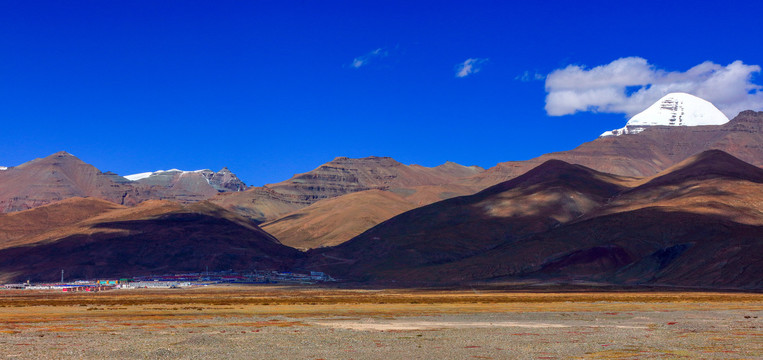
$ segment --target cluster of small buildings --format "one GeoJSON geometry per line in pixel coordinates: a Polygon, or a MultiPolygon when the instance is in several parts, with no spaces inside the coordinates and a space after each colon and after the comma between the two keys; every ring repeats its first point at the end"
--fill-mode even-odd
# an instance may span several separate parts
{"type": "Polygon", "coordinates": [[[258,271],[243,273],[227,271],[209,272],[174,274],[141,276],[132,278],[88,280],[80,280],[68,283],[63,282],[55,283],[33,284],[29,282],[16,284],[4,284],[1,288],[8,289],[41,290],[60,290],[66,292],[93,292],[117,289],[162,288],[175,288],[214,285],[215,284],[274,284],[278,283],[293,284],[314,284],[320,282],[332,282],[337,280],[322,272],[299,273],[271,271],[258,271]]]}
{"type": "Polygon", "coordinates": [[[60,290],[66,292],[93,292],[109,290],[117,288],[120,284],[125,284],[127,279],[120,280],[106,280],[84,281],[76,281],[72,283],[53,283],[33,284],[29,282],[17,284],[3,284],[1,288],[8,289],[39,290],[60,290]]]}
{"type": "Polygon", "coordinates": [[[153,287],[181,287],[220,284],[271,284],[280,283],[303,284],[312,284],[320,282],[332,282],[336,280],[322,272],[310,272],[310,274],[289,272],[267,271],[258,271],[242,273],[231,271],[222,271],[218,272],[212,272],[190,273],[166,275],[154,275],[138,277],[133,278],[126,286],[120,286],[130,288],[153,287]]]}

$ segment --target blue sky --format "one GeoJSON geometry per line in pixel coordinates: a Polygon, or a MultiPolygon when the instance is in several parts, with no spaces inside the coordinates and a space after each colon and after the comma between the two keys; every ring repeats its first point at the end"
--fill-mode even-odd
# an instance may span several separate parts
{"type": "MultiPolygon", "coordinates": [[[[549,74],[571,71],[583,72],[583,83],[594,76],[596,66],[605,74],[617,65],[622,74],[633,74],[630,65],[650,73],[663,88],[674,88],[671,78],[720,102],[730,111],[747,106],[760,110],[760,66],[763,62],[760,25],[750,17],[763,11],[756,1],[695,2],[665,1],[587,1],[583,4],[567,1],[460,1],[398,1],[0,1],[0,165],[11,166],[64,149],[104,171],[110,170],[123,175],[168,168],[192,169],[229,167],[250,186],[280,181],[338,157],[390,156],[406,164],[438,165],[446,161],[489,167],[503,161],[528,159],[548,152],[571,149],[607,130],[622,127],[630,110],[641,105],[630,99],[547,107],[547,91],[569,90],[583,98],[587,89],[582,82],[545,87],[549,74]],[[717,87],[717,80],[734,71],[738,79],[717,87]],[[688,71],[704,63],[705,74],[688,71]],[[562,110],[578,106],[581,110],[571,114],[562,110]]],[[[604,84],[617,92],[621,84],[604,84]]]]}

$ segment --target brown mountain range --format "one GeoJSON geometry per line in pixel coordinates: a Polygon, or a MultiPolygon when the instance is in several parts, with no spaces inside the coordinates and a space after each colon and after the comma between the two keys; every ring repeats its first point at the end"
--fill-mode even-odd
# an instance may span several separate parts
{"type": "MultiPolygon", "coordinates": [[[[351,231],[328,234],[316,228],[328,228],[307,215],[313,210],[306,210],[297,217],[294,213],[321,200],[367,190],[391,191],[406,198],[395,207],[401,210],[412,202],[419,206],[450,197],[470,194],[523,173],[549,159],[557,159],[586,166],[600,171],[629,176],[651,176],[700,151],[714,148],[723,150],[755,165],[763,165],[763,112],[744,111],[726,125],[689,127],[652,127],[639,134],[600,138],[569,151],[547,154],[532,160],[502,163],[486,171],[478,167],[447,163],[432,169],[415,165],[406,166],[390,158],[374,157],[360,159],[338,158],[307,173],[296,175],[290,180],[242,191],[246,186],[225,168],[219,172],[170,172],[132,182],[112,173],[104,173],[64,152],[16,166],[0,172],[0,212],[24,210],[70,197],[91,196],[126,205],[134,205],[148,199],[165,199],[189,203],[211,198],[214,203],[259,221],[278,221],[280,226],[271,228],[297,246],[308,247],[339,243],[366,229],[358,226],[351,231]]],[[[386,219],[395,211],[377,213],[365,223],[371,226],[386,219]]],[[[358,206],[368,201],[348,202],[345,206],[358,206]]],[[[357,212],[348,207],[347,213],[357,212]]]]}
{"type": "MultiPolygon", "coordinates": [[[[451,197],[470,194],[497,183],[511,179],[551,159],[582,165],[604,172],[628,176],[651,176],[699,152],[709,149],[721,149],[756,165],[763,165],[763,112],[744,111],[724,126],[666,126],[652,127],[638,134],[600,138],[569,151],[547,154],[531,160],[502,163],[485,171],[450,163],[432,169],[448,169],[447,177],[436,179],[420,175],[412,177],[418,179],[441,181],[453,191],[443,190],[443,186],[423,185],[414,188],[387,187],[392,191],[405,197],[407,193],[430,194],[414,205],[420,206],[451,197]]],[[[406,200],[388,196],[383,199],[388,203],[395,199],[397,203],[386,210],[370,211],[379,207],[368,207],[379,195],[372,192],[360,192],[351,198],[343,199],[341,195],[331,202],[320,201],[307,207],[311,192],[328,183],[328,189],[342,189],[348,186],[344,181],[357,179],[357,173],[374,174],[377,168],[390,169],[404,166],[388,158],[371,158],[363,167],[352,164],[365,160],[340,158],[312,172],[296,176],[291,180],[273,185],[275,191],[287,192],[302,201],[282,206],[267,214],[257,214],[257,219],[271,219],[281,211],[293,209],[263,226],[288,244],[301,248],[311,248],[339,244],[410,207],[406,200]],[[331,218],[325,215],[328,209],[337,210],[331,218]],[[342,232],[331,224],[342,224],[342,232]],[[356,218],[363,213],[362,221],[356,218]]],[[[264,208],[269,204],[285,204],[260,196],[257,203],[247,209],[264,208]]],[[[374,186],[385,189],[385,183],[378,181],[360,181],[366,188],[374,186]]],[[[235,194],[231,198],[241,198],[244,194],[235,194]]],[[[335,196],[343,191],[334,191],[335,196]]],[[[400,179],[392,177],[391,182],[400,179]]]]}
{"type": "Polygon", "coordinates": [[[0,239],[0,282],[31,280],[48,281],[58,279],[62,268],[70,278],[90,278],[104,276],[118,276],[185,271],[244,269],[287,269],[303,255],[299,251],[283,245],[270,235],[260,229],[248,219],[207,202],[184,205],[175,202],[150,200],[133,207],[125,207],[95,198],[73,198],[64,201],[24,211],[0,215],[0,232],[4,237],[0,239]]]}
{"type": "MultiPolygon", "coordinates": [[[[402,194],[422,193],[421,186],[438,186],[461,183],[465,177],[481,173],[484,169],[474,166],[464,166],[449,162],[439,166],[430,168],[417,165],[405,165],[387,157],[372,157],[356,159],[340,157],[309,172],[296,175],[290,179],[282,182],[249,189],[243,192],[227,194],[213,198],[212,202],[260,221],[274,220],[281,216],[303,208],[322,200],[362,191],[371,190],[391,191],[402,194]]],[[[464,185],[451,188],[452,196],[464,195],[479,190],[479,185],[464,185]]],[[[422,198],[423,203],[429,200],[427,196],[422,198]]]]}
{"type": "MultiPolygon", "coordinates": [[[[169,272],[232,269],[288,269],[321,270],[344,279],[378,284],[431,285],[562,283],[590,282],[624,285],[694,286],[708,288],[759,288],[763,249],[763,170],[720,151],[706,151],[655,176],[642,178],[612,175],[553,159],[520,176],[469,196],[456,197],[404,212],[337,246],[301,252],[283,245],[247,218],[208,202],[185,205],[168,201],[146,201],[133,208],[94,198],[74,198],[24,211],[0,214],[0,281],[57,280],[63,267],[73,279],[169,272]]],[[[380,219],[375,214],[389,215],[415,205],[404,197],[416,194],[377,190],[367,190],[316,202],[302,215],[282,220],[298,223],[305,232],[350,234],[380,219]],[[370,217],[356,210],[366,208],[370,217]],[[313,223],[303,221],[308,218],[319,219],[313,223]]],[[[267,225],[277,230],[278,221],[267,225]]]]}
{"type": "Polygon", "coordinates": [[[610,175],[556,160],[550,160],[523,175],[473,195],[446,200],[401,214],[336,247],[310,251],[307,267],[326,270],[337,276],[362,281],[420,284],[460,284],[477,281],[504,282],[593,281],[620,284],[649,284],[679,286],[758,288],[763,284],[763,243],[763,169],[746,163],[723,152],[714,150],[702,153],[653,177],[638,179],[610,175]]]}
{"type": "Polygon", "coordinates": [[[67,152],[62,151],[41,159],[37,159],[0,171],[0,212],[11,212],[24,210],[74,197],[93,197],[109,201],[116,204],[132,206],[149,199],[163,199],[189,203],[210,198],[222,191],[241,191],[246,186],[226,168],[216,173],[210,171],[192,172],[175,172],[165,176],[155,176],[137,181],[132,181],[110,172],[104,173],[67,152]]]}
{"type": "MultiPolygon", "coordinates": [[[[285,244],[302,249],[339,245],[302,254],[273,249],[275,256],[250,254],[255,263],[273,267],[286,266],[307,255],[310,259],[303,264],[311,269],[322,269],[355,280],[389,281],[400,278],[422,283],[554,279],[564,274],[564,282],[580,278],[605,282],[673,284],[670,273],[639,264],[660,251],[679,256],[676,249],[711,251],[709,245],[675,244],[657,239],[660,230],[662,238],[678,233],[682,239],[705,238],[684,224],[693,224],[707,232],[715,242],[744,241],[736,246],[752,252],[761,224],[759,167],[763,162],[763,112],[744,111],[724,126],[652,127],[638,134],[600,138],[569,151],[549,154],[528,161],[502,163],[488,170],[448,163],[432,168],[402,164],[387,157],[340,158],[286,181],[241,191],[246,186],[230,172],[172,172],[132,182],[113,173],[105,173],[64,152],[0,171],[0,212],[17,212],[0,216],[0,250],[23,256],[49,249],[63,252],[61,239],[106,239],[127,237],[145,227],[152,234],[142,238],[180,241],[175,235],[224,231],[226,220],[260,234],[262,230],[249,228],[253,218],[285,244]],[[510,267],[492,264],[509,255],[498,250],[522,253],[513,245],[533,240],[525,245],[531,248],[560,241],[570,246],[560,253],[538,252],[540,257],[528,264],[518,257],[510,267]],[[628,223],[628,216],[656,223],[647,234],[631,242],[651,251],[648,256],[612,240],[626,231],[639,233],[639,226],[628,223]],[[188,218],[211,211],[225,220],[202,218],[200,228],[184,227],[169,218],[183,212],[188,218]],[[688,155],[708,149],[722,149],[753,165],[718,152],[708,152],[681,163],[688,155]],[[594,237],[600,242],[571,241],[566,234],[594,237]],[[168,199],[192,205],[147,201],[151,199],[168,199]],[[99,222],[123,224],[125,228],[98,226],[99,222]],[[497,184],[471,197],[460,197],[497,184]],[[174,228],[170,237],[159,228],[174,228]],[[664,244],[659,250],[648,244],[664,244]],[[568,269],[585,269],[581,274],[568,269]]],[[[714,278],[715,283],[730,282],[736,287],[756,286],[743,276],[732,279],[714,278]]],[[[141,272],[163,269],[145,264],[126,268],[141,272]]],[[[94,265],[83,266],[83,275],[101,271],[94,265]]],[[[209,255],[227,251],[223,245],[207,249],[209,255]]],[[[7,274],[27,274],[33,269],[20,267],[7,274]]],[[[183,269],[197,266],[202,255],[195,254],[195,264],[183,263],[183,269]]],[[[245,266],[247,262],[233,255],[235,265],[245,266]]],[[[88,254],[103,257],[105,248],[88,254]]],[[[153,258],[157,263],[170,264],[172,260],[153,258]]],[[[236,242],[223,236],[222,244],[236,242]]],[[[694,271],[683,267],[675,273],[694,271]]],[[[716,254],[699,253],[711,259],[716,254]]]]}

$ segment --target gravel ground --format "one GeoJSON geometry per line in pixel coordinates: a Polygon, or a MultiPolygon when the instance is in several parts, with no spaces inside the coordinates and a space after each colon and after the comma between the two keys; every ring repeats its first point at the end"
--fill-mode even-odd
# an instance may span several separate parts
{"type": "Polygon", "coordinates": [[[345,359],[551,359],[578,358],[658,359],[668,358],[763,359],[763,315],[761,311],[745,309],[714,310],[609,312],[515,312],[454,314],[448,313],[417,316],[363,315],[357,317],[312,315],[302,316],[285,316],[254,314],[218,315],[200,316],[151,316],[126,318],[99,318],[79,319],[49,317],[42,321],[6,323],[0,332],[0,358],[29,359],[81,358],[86,359],[345,359]]]}

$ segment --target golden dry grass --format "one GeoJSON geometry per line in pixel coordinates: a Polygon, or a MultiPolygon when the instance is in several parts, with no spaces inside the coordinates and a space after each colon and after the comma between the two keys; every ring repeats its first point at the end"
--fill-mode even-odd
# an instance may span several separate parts
{"type": "Polygon", "coordinates": [[[215,286],[189,289],[158,289],[116,290],[97,293],[67,293],[51,291],[0,291],[0,314],[10,322],[17,318],[29,319],[28,315],[64,316],[71,315],[93,317],[139,314],[143,316],[180,316],[219,315],[243,313],[274,314],[337,314],[358,313],[381,314],[416,314],[436,312],[452,313],[477,312],[617,311],[661,311],[684,310],[736,309],[763,310],[763,294],[747,293],[680,292],[587,292],[545,293],[529,292],[430,290],[354,290],[301,287],[261,286],[215,286]]]}
{"type": "Polygon", "coordinates": [[[0,291],[0,349],[31,358],[40,354],[70,354],[70,349],[97,342],[102,347],[89,347],[83,358],[99,358],[130,354],[137,358],[152,357],[156,349],[168,349],[181,358],[221,356],[220,350],[225,349],[232,358],[249,358],[254,350],[266,358],[378,358],[378,347],[389,347],[384,354],[391,358],[431,357],[448,358],[509,358],[523,354],[539,358],[576,358],[611,359],[697,357],[726,355],[755,356],[760,353],[761,330],[752,327],[763,308],[763,295],[746,293],[678,292],[585,292],[551,293],[461,290],[364,290],[269,286],[218,286],[181,290],[119,290],[97,293],[69,293],[46,291],[0,291]],[[494,324],[508,321],[516,327],[469,327],[472,322],[494,324]],[[402,325],[420,323],[431,326],[406,330],[402,325]],[[703,321],[717,318],[724,322],[707,327],[703,321]],[[531,330],[520,327],[524,323],[534,325],[531,330]],[[546,328],[542,324],[558,325],[546,328]]]}

